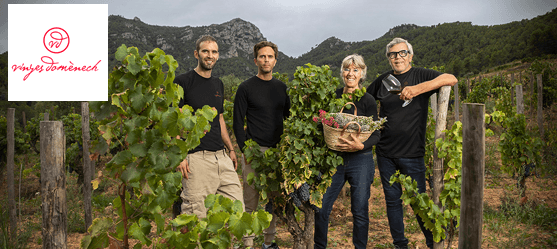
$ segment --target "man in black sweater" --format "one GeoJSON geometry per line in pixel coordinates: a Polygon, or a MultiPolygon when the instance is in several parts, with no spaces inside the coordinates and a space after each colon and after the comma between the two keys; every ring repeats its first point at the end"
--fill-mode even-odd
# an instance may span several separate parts
{"type": "MultiPolygon", "coordinates": [[[[286,91],[286,85],[282,82],[272,77],[272,72],[277,60],[278,48],[273,42],[263,41],[254,46],[254,61],[258,68],[258,74],[240,84],[237,90],[234,103],[233,126],[234,131],[239,147],[243,152],[246,139],[251,139],[260,145],[262,151],[277,145],[283,132],[283,120],[289,115],[290,101],[286,91]],[[247,122],[247,127],[244,129],[244,118],[247,122]]],[[[247,213],[257,210],[259,195],[258,191],[247,183],[247,178],[250,173],[257,174],[245,160],[242,155],[243,173],[244,201],[247,213]]],[[[276,233],[276,222],[277,218],[274,214],[269,228],[264,231],[264,240],[263,249],[270,248],[279,248],[273,241],[276,233]]],[[[243,240],[246,247],[253,247],[253,237],[249,237],[243,240]]]]}
{"type": "Polygon", "coordinates": [[[242,190],[236,171],[237,165],[237,158],[226,128],[223,115],[224,93],[223,81],[210,75],[219,55],[216,40],[210,36],[203,36],[197,42],[194,56],[199,62],[195,69],[176,77],[174,82],[182,87],[184,92],[184,98],[180,101],[179,106],[189,105],[195,110],[207,105],[214,108],[219,113],[210,124],[212,128],[201,138],[200,145],[188,152],[186,159],[180,163],[176,170],[181,172],[183,177],[182,182],[183,186],[181,196],[183,202],[181,206],[181,213],[196,214],[200,219],[206,217],[206,209],[204,203],[205,198],[210,194],[219,194],[230,199],[243,201],[242,190]],[[225,146],[228,148],[230,155],[226,155],[225,146]]]}

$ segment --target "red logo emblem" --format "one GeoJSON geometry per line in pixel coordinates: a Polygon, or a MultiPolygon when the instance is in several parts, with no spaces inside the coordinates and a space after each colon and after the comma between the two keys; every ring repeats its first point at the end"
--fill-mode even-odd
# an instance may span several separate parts
{"type": "Polygon", "coordinates": [[[43,43],[45,47],[49,52],[57,54],[60,53],[64,52],[67,48],[69,46],[70,40],[68,33],[63,29],[58,27],[56,27],[48,30],[45,34],[43,38],[43,43]]]}

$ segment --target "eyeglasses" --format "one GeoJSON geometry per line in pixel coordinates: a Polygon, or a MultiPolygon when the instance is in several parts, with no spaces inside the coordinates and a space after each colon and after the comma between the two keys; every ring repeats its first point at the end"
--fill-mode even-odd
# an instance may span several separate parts
{"type": "Polygon", "coordinates": [[[395,52],[391,52],[387,53],[387,57],[391,59],[395,59],[397,54],[401,57],[406,57],[409,53],[409,51],[405,50],[400,50],[402,51],[395,52]]]}

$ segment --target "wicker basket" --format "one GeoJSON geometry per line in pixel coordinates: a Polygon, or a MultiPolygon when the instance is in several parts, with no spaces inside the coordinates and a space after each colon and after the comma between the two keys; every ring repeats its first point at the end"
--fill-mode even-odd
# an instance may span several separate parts
{"type": "MultiPolygon", "coordinates": [[[[323,125],[325,142],[330,149],[336,151],[347,152],[338,147],[338,143],[339,144],[343,142],[339,139],[341,137],[350,140],[350,134],[354,134],[356,138],[358,138],[362,143],[366,141],[374,131],[370,131],[362,132],[360,126],[357,122],[353,121],[348,123],[342,128],[334,128],[327,125],[323,125]],[[353,123],[357,124],[359,128],[358,131],[347,130],[348,125],[353,123]]],[[[357,115],[357,111],[356,106],[351,102],[347,102],[342,108],[339,113],[340,114],[354,119],[357,115]],[[344,106],[349,105],[347,104],[351,104],[355,107],[354,115],[350,114],[342,113],[344,106]]]]}

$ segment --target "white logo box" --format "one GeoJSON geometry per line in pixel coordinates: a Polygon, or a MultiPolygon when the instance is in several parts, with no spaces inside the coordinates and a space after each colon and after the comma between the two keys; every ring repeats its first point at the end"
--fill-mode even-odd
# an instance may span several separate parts
{"type": "Polygon", "coordinates": [[[8,101],[106,101],[108,93],[108,4],[8,4],[8,101]],[[57,32],[52,35],[46,35],[53,30],[57,32]],[[51,49],[46,48],[50,43],[51,49]]]}

